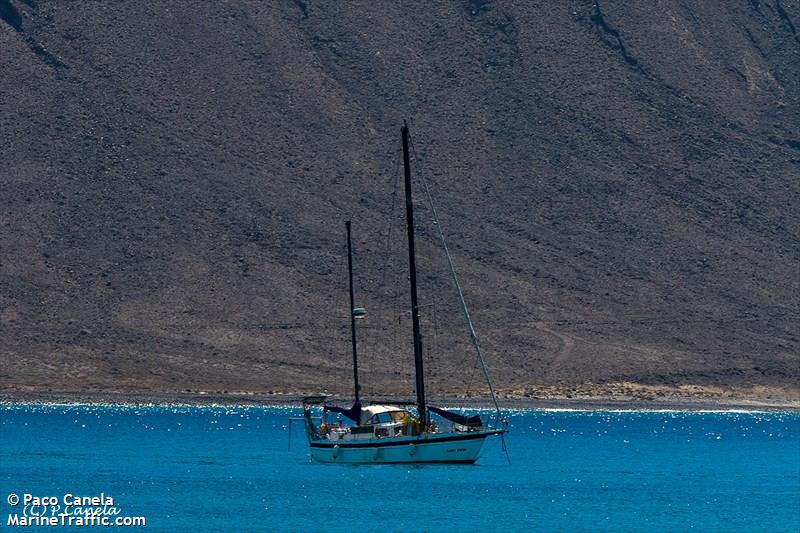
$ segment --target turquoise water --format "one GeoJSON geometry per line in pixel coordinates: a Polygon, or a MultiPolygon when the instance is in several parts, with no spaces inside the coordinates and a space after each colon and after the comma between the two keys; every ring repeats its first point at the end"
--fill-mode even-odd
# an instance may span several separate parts
{"type": "Polygon", "coordinates": [[[6,500],[9,493],[64,497],[65,492],[82,496],[111,495],[122,516],[145,516],[148,525],[140,531],[638,531],[800,531],[800,414],[770,413],[594,412],[521,411],[510,414],[511,432],[507,439],[513,465],[508,465],[497,438],[489,440],[476,466],[352,466],[309,464],[301,426],[296,426],[291,450],[287,449],[287,417],[300,411],[286,408],[210,408],[55,406],[0,406],[0,516],[5,530],[11,508],[6,500]]]}

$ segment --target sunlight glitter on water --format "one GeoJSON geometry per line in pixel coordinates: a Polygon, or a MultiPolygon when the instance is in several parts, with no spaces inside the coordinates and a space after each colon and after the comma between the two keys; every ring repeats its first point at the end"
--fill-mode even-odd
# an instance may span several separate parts
{"type": "MultiPolygon", "coordinates": [[[[800,415],[795,413],[642,411],[514,410],[507,413],[512,432],[506,438],[513,465],[507,466],[498,438],[487,441],[477,466],[345,466],[310,464],[300,428],[289,451],[287,418],[299,414],[297,406],[123,406],[30,404],[0,406],[0,491],[49,493],[110,493],[130,511],[149,516],[148,530],[170,530],[170,518],[180,514],[183,528],[235,530],[280,523],[284,530],[317,531],[320,522],[308,518],[308,506],[341,517],[361,516],[370,523],[382,519],[385,505],[424,509],[415,516],[399,516],[387,530],[473,531],[490,528],[512,531],[537,530],[675,531],[693,529],[708,531],[797,531],[800,527],[800,446],[800,415]],[[486,508],[497,510],[491,515],[475,511],[486,508]],[[418,506],[422,502],[437,502],[437,506],[418,506]]],[[[326,523],[326,531],[350,531],[347,520],[326,523]]]]}

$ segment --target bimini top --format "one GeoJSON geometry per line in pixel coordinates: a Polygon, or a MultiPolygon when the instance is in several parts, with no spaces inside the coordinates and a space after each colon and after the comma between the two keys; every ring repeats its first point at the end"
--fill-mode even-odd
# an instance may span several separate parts
{"type": "Polygon", "coordinates": [[[406,411],[397,406],[387,405],[372,405],[361,408],[361,419],[360,423],[363,425],[385,423],[397,421],[402,421],[406,415],[406,411]]]}

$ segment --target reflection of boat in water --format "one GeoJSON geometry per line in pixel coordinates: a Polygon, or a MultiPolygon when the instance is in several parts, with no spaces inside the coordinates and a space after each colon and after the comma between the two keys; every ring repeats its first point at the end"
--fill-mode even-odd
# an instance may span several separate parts
{"type": "MultiPolygon", "coordinates": [[[[325,404],[326,396],[305,397],[303,404],[303,419],[313,460],[321,462],[346,463],[475,463],[486,438],[491,435],[503,435],[506,431],[494,393],[440,226],[436,220],[452,278],[457,291],[462,312],[479,359],[496,409],[496,427],[486,426],[479,415],[466,415],[428,405],[426,401],[418,300],[417,295],[415,245],[408,128],[404,123],[402,133],[411,305],[414,347],[416,400],[415,404],[403,403],[385,403],[374,405],[362,405],[359,392],[356,334],[356,319],[364,316],[364,308],[356,308],[354,301],[350,222],[346,223],[347,232],[352,344],[355,396],[353,405],[348,408],[325,404]],[[314,416],[313,411],[322,409],[322,417],[314,416]],[[344,425],[341,418],[347,418],[352,424],[344,425]],[[339,419],[332,421],[332,413],[339,419]]],[[[431,206],[435,220],[437,211],[431,206]]]]}

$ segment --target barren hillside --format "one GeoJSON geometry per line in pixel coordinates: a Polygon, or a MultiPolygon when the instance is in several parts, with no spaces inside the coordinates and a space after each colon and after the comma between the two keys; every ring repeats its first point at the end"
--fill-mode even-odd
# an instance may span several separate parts
{"type": "MultiPolygon", "coordinates": [[[[412,366],[401,206],[396,196],[400,124],[408,119],[415,145],[414,167],[430,184],[498,388],[505,392],[628,382],[651,385],[800,390],[800,4],[784,0],[618,2],[359,2],[81,2],[0,0],[0,387],[6,390],[251,391],[350,390],[344,220],[354,220],[358,303],[369,310],[360,330],[365,390],[409,392],[412,366]]],[[[481,384],[422,195],[417,190],[426,354],[431,393],[452,393],[481,384]]]]}

